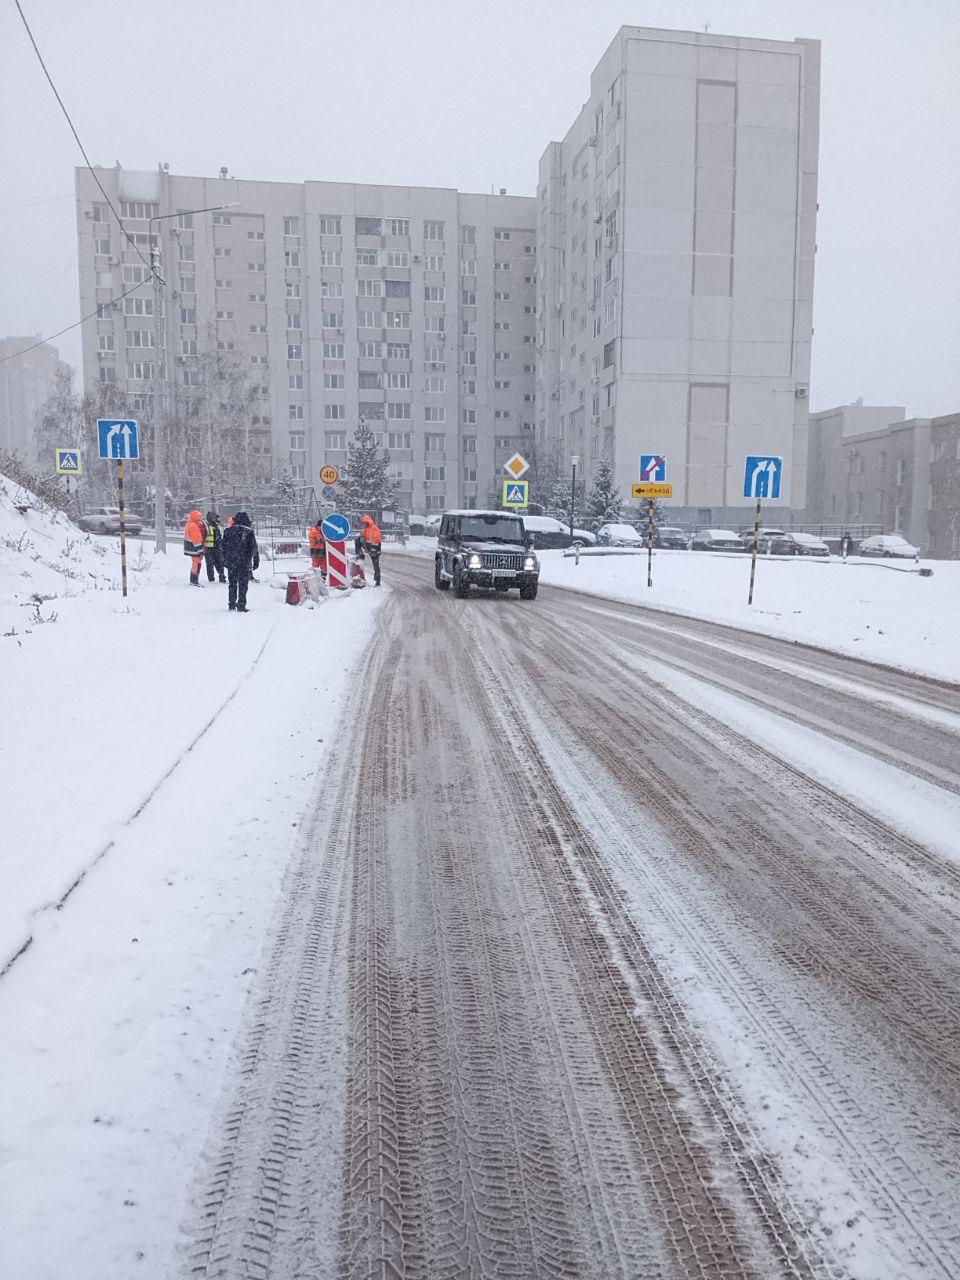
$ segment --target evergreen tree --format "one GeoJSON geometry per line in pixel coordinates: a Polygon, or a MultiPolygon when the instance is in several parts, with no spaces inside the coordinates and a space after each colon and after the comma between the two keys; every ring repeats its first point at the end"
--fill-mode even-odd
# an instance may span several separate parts
{"type": "Polygon", "coordinates": [[[612,469],[606,461],[600,461],[597,466],[593,488],[587,500],[586,512],[589,519],[598,523],[620,522],[622,517],[622,502],[616,487],[612,469]]]}
{"type": "Polygon", "coordinates": [[[561,476],[557,476],[552,483],[547,504],[548,514],[560,520],[569,523],[570,517],[571,487],[570,481],[561,476]]]}
{"type": "Polygon", "coordinates": [[[378,449],[373,433],[361,417],[347,451],[346,478],[344,482],[344,494],[346,509],[353,514],[367,513],[379,518],[383,510],[393,506],[398,485],[396,480],[390,476],[390,458],[387,452],[378,449]]]}

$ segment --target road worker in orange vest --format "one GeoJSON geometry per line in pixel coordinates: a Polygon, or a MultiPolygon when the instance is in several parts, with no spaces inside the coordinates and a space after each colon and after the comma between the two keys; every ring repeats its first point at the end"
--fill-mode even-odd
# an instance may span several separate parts
{"type": "Polygon", "coordinates": [[[191,558],[190,585],[199,586],[199,574],[204,558],[204,548],[206,533],[206,526],[201,518],[199,510],[191,510],[188,516],[183,535],[183,553],[191,558]]]}
{"type": "Polygon", "coordinates": [[[364,514],[361,520],[361,531],[356,541],[356,548],[359,554],[367,553],[370,557],[374,573],[374,586],[381,586],[380,561],[382,536],[380,528],[376,525],[369,514],[364,514]]]}
{"type": "Polygon", "coordinates": [[[308,539],[312,566],[314,570],[319,569],[322,575],[326,576],[327,568],[325,542],[320,526],[321,522],[319,516],[317,522],[308,528],[308,539]]]}

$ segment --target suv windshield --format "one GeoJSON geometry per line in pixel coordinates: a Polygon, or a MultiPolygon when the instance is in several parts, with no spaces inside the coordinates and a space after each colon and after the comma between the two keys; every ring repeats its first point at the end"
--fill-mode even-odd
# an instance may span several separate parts
{"type": "Polygon", "coordinates": [[[523,528],[520,519],[492,514],[491,515],[462,517],[460,523],[460,536],[461,540],[497,541],[519,543],[523,542],[523,528]]]}

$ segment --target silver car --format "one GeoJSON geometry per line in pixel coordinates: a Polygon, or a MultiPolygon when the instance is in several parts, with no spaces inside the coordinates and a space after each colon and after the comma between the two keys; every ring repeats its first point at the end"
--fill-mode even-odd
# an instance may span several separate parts
{"type": "Polygon", "coordinates": [[[919,559],[919,550],[899,535],[874,535],[861,542],[859,546],[859,555],[869,557],[892,558],[919,559]]]}
{"type": "MultiPolygon", "coordinates": [[[[82,530],[93,533],[117,535],[120,531],[120,513],[118,507],[92,507],[75,521],[82,530]]],[[[140,517],[126,510],[124,516],[125,532],[136,537],[142,532],[143,522],[140,517]]]]}

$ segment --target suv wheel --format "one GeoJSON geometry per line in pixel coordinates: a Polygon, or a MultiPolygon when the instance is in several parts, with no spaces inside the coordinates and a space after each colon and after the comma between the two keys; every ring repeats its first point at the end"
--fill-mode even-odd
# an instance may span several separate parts
{"type": "Polygon", "coordinates": [[[521,600],[536,600],[538,592],[538,579],[532,582],[526,583],[521,583],[519,592],[521,600]]]}
{"type": "Polygon", "coordinates": [[[464,578],[460,566],[458,565],[454,567],[453,582],[453,588],[455,596],[461,599],[466,598],[469,593],[470,587],[469,581],[464,578]]]}
{"type": "Polygon", "coordinates": [[[435,560],[435,587],[439,590],[444,591],[449,590],[450,584],[449,580],[443,577],[441,571],[441,561],[438,556],[435,560]]]}

